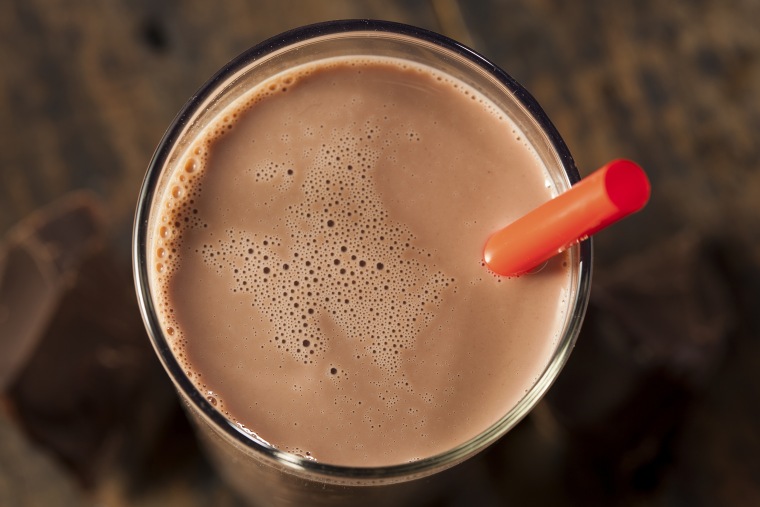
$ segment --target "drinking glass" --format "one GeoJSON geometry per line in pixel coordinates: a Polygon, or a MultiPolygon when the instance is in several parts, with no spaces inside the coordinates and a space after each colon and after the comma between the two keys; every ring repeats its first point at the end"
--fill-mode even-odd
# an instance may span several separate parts
{"type": "Polygon", "coordinates": [[[442,35],[411,26],[382,21],[354,20],[322,23],[296,29],[270,39],[246,51],[221,69],[187,102],[164,135],[149,166],[138,200],[133,237],[133,267],[140,309],[153,346],[185,406],[212,461],[229,484],[256,506],[400,505],[411,500],[416,506],[433,497],[456,471],[450,468],[477,454],[508,432],[534,407],[553,382],[572,351],[589,297],[592,246],[589,239],[568,250],[571,278],[566,317],[559,340],[545,370],[525,396],[497,422],[472,439],[445,452],[409,463],[379,467],[355,467],[324,464],[276,449],[230,421],[208,401],[189,378],[174,355],[157,316],[149,272],[148,240],[155,222],[157,201],[177,163],[205,126],[239,96],[270,77],[295,66],[327,58],[374,56],[399,58],[426,65],[469,84],[493,102],[521,129],[547,169],[556,192],[565,191],[580,178],[569,151],[551,122],[532,96],[504,71],[474,51],[442,35]]]}

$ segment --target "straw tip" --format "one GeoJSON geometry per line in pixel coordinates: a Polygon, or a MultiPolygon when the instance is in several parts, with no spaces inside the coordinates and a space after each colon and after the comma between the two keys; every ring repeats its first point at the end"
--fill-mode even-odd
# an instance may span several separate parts
{"type": "Polygon", "coordinates": [[[506,276],[523,274],[568,247],[590,236],[629,215],[642,209],[650,199],[651,187],[648,177],[639,165],[625,158],[612,161],[559,196],[547,202],[493,234],[486,241],[483,256],[486,265],[495,273],[506,276]]]}
{"type": "Polygon", "coordinates": [[[497,233],[490,236],[487,240],[483,250],[483,260],[488,269],[497,274],[503,276],[516,276],[528,271],[532,266],[523,265],[525,260],[514,254],[520,251],[510,248],[510,243],[502,240],[497,233]]]}
{"type": "Polygon", "coordinates": [[[651,185],[645,172],[639,165],[632,161],[624,159],[610,161],[603,169],[605,185],[609,198],[622,213],[628,214],[642,209],[648,201],[651,194],[651,185]]]}

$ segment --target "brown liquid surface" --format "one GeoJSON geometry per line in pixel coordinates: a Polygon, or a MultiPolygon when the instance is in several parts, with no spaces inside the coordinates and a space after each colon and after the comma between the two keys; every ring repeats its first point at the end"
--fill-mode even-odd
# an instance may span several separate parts
{"type": "Polygon", "coordinates": [[[512,124],[487,101],[461,84],[428,70],[387,61],[332,61],[275,79],[226,112],[194,143],[161,197],[151,245],[154,265],[152,287],[171,348],[203,394],[229,418],[278,448],[330,464],[372,466],[403,463],[441,453],[479,434],[510,410],[540,376],[554,350],[564,318],[569,272],[561,255],[538,273],[510,280],[491,275],[481,263],[483,244],[489,233],[550,198],[543,166],[512,124]]]}

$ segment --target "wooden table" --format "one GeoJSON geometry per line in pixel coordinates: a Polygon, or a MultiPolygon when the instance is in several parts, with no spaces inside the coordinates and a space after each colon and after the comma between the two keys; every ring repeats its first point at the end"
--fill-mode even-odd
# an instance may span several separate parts
{"type": "MultiPolygon", "coordinates": [[[[760,386],[756,372],[760,359],[760,229],[760,2],[705,0],[691,2],[515,0],[222,1],[182,0],[85,1],[11,0],[0,3],[0,238],[34,211],[75,191],[89,190],[102,217],[98,253],[85,255],[62,291],[61,301],[45,334],[49,351],[67,350],[62,340],[92,340],[92,347],[129,353],[96,360],[105,382],[122,382],[118,400],[90,394],[85,379],[65,394],[81,407],[111,402],[99,439],[50,435],[56,413],[36,414],[37,393],[59,376],[76,373],[37,358],[7,390],[0,425],[0,505],[239,505],[202,457],[147,344],[136,309],[130,277],[130,234],[137,192],[154,147],[180,107],[217,68],[247,47],[289,28],[321,20],[345,18],[378,18],[410,23],[454,37],[491,58],[532,92],[561,131],[583,175],[615,157],[639,161],[649,173],[655,191],[647,210],[597,237],[595,285],[588,321],[567,371],[545,402],[507,438],[471,467],[458,495],[439,505],[498,505],[536,501],[541,504],[760,505],[760,386]],[[165,387],[147,388],[140,378],[153,378],[165,387]],[[132,372],[114,381],[106,375],[113,370],[132,372]],[[142,365],[134,370],[124,356],[142,365]]],[[[87,424],[69,418],[58,423],[90,435],[87,424]]]]}

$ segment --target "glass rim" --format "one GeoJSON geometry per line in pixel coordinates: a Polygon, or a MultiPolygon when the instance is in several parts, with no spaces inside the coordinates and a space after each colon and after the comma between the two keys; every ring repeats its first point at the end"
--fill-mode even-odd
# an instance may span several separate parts
{"type": "Polygon", "coordinates": [[[512,98],[522,106],[548,139],[571,186],[581,179],[567,147],[556,128],[531,94],[502,69],[472,49],[450,38],[428,30],[396,22],[373,20],[339,20],[319,23],[296,28],[263,41],[240,54],[214,74],[185,104],[167,129],[153,155],[140,190],[135,216],[132,242],[133,274],[139,307],[152,344],[163,366],[178,390],[215,428],[247,450],[279,464],[292,473],[303,473],[336,483],[350,483],[383,484],[423,477],[454,465],[489,446],[513,428],[540,400],[554,381],[567,360],[578,335],[590,294],[592,247],[590,238],[571,248],[571,259],[577,259],[577,286],[573,304],[569,305],[565,329],[546,368],[524,397],[495,423],[471,439],[447,451],[411,462],[379,467],[357,467],[322,463],[279,450],[246,433],[212,406],[188,377],[174,355],[161,328],[149,286],[147,247],[151,207],[163,169],[176,142],[180,138],[187,123],[228,78],[264,56],[318,37],[342,34],[359,35],[397,35],[426,42],[465,59],[493,77],[512,94],[512,98]]]}

